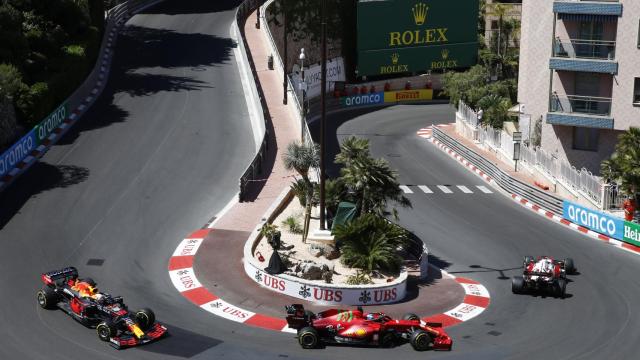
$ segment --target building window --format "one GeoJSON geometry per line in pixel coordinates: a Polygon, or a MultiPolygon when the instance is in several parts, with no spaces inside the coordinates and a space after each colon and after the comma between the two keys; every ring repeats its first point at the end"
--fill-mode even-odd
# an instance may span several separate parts
{"type": "Polygon", "coordinates": [[[573,149],[577,150],[592,151],[596,152],[598,149],[599,129],[579,127],[573,127],[573,149]]]}
{"type": "Polygon", "coordinates": [[[491,30],[496,30],[500,27],[498,25],[498,21],[496,20],[492,20],[491,23],[491,30]]]}
{"type": "Polygon", "coordinates": [[[633,104],[636,105],[640,106],[640,78],[634,78],[634,85],[633,100],[633,104]]]}

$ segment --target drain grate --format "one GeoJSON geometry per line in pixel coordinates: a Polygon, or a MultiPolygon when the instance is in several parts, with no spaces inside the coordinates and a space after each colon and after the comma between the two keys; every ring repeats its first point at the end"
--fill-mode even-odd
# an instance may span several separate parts
{"type": "Polygon", "coordinates": [[[87,263],[88,266],[102,266],[105,260],[104,259],[92,258],[93,259],[89,259],[87,263]]]}

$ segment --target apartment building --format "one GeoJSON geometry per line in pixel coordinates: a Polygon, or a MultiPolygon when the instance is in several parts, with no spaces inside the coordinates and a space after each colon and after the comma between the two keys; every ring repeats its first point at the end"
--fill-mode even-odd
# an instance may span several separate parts
{"type": "Polygon", "coordinates": [[[609,0],[591,1],[569,0],[522,0],[522,17],[518,97],[521,112],[542,123],[541,148],[556,158],[567,161],[578,169],[585,168],[595,174],[599,174],[600,162],[610,156],[613,151],[619,135],[631,126],[640,127],[640,0],[609,0]]]}

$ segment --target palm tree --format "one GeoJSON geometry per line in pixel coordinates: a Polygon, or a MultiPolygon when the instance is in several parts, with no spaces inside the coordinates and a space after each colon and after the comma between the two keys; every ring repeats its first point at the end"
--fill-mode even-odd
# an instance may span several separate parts
{"type": "MultiPolygon", "coordinates": [[[[370,156],[368,139],[360,139],[350,136],[341,143],[341,152],[336,157],[336,162],[345,166],[341,170],[341,179],[345,185],[352,193],[352,199],[362,214],[373,213],[383,217],[387,214],[387,206],[390,201],[394,201],[405,207],[410,207],[411,203],[403,194],[399,187],[397,179],[397,173],[391,169],[387,161],[383,159],[375,159],[370,156]]],[[[397,219],[397,211],[394,207],[392,213],[397,219]]]]}
{"type": "Polygon", "coordinates": [[[308,234],[311,213],[312,201],[308,201],[313,198],[313,185],[309,178],[309,170],[313,167],[318,167],[319,159],[314,145],[308,145],[295,141],[288,144],[286,152],[283,154],[282,158],[284,165],[287,170],[295,170],[302,177],[306,190],[305,200],[304,201],[299,197],[300,202],[305,204],[305,214],[303,234],[303,241],[305,241],[308,234]]]}
{"type": "Polygon", "coordinates": [[[629,196],[636,196],[640,191],[640,128],[632,127],[620,136],[614,152],[610,158],[602,162],[601,167],[601,175],[610,182],[614,182],[618,184],[622,192],[629,196]]]}
{"type": "Polygon", "coordinates": [[[334,232],[342,253],[342,262],[347,266],[363,270],[369,274],[373,271],[398,271],[402,260],[398,253],[398,249],[406,244],[408,237],[408,233],[400,227],[389,222],[385,219],[373,214],[365,214],[360,217],[346,224],[337,226],[334,232]]]}
{"type": "Polygon", "coordinates": [[[500,52],[502,40],[501,39],[502,35],[503,23],[503,19],[509,9],[507,5],[500,3],[496,3],[492,5],[488,15],[498,17],[498,27],[497,52],[498,56],[500,56],[500,52]]]}

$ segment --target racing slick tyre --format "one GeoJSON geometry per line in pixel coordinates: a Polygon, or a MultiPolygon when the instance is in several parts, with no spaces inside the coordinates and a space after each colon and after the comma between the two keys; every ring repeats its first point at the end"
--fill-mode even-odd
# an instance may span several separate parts
{"type": "Polygon", "coordinates": [[[430,336],[426,331],[422,330],[415,330],[411,335],[410,342],[415,351],[423,351],[428,350],[430,344],[432,340],[430,336]]]}
{"type": "Polygon", "coordinates": [[[304,327],[298,331],[298,341],[302,348],[307,349],[312,349],[318,347],[320,341],[318,332],[315,328],[311,327],[304,327]]]}
{"type": "Polygon", "coordinates": [[[523,263],[523,268],[525,268],[526,270],[527,265],[531,262],[535,261],[535,259],[531,256],[524,256],[523,263]]]}
{"type": "Polygon", "coordinates": [[[396,346],[398,338],[394,331],[387,331],[382,334],[381,335],[379,343],[380,347],[385,348],[392,348],[396,346]]]}
{"type": "Polygon", "coordinates": [[[47,309],[54,309],[59,299],[57,294],[52,287],[45,287],[37,293],[37,299],[38,303],[42,308],[47,309]]]}
{"type": "Polygon", "coordinates": [[[564,259],[564,266],[566,274],[570,274],[569,275],[576,273],[576,269],[572,258],[568,258],[564,259]]]}
{"type": "Polygon", "coordinates": [[[563,298],[565,297],[566,289],[566,283],[567,283],[565,279],[559,278],[561,279],[557,279],[555,285],[555,295],[558,297],[563,298]]]}
{"type": "Polygon", "coordinates": [[[512,293],[516,294],[520,294],[524,292],[524,278],[521,276],[516,276],[512,277],[512,293]]]}
{"type": "Polygon", "coordinates": [[[407,313],[403,315],[402,319],[405,320],[420,320],[420,317],[413,313],[407,313]]]}
{"type": "Polygon", "coordinates": [[[155,315],[152,309],[144,308],[139,310],[135,314],[135,318],[136,322],[140,328],[144,331],[148,330],[155,322],[155,315]]]}
{"type": "Polygon", "coordinates": [[[106,321],[99,323],[96,327],[96,332],[100,340],[107,342],[113,337],[117,335],[117,330],[115,326],[112,322],[108,321],[106,321]]]}

